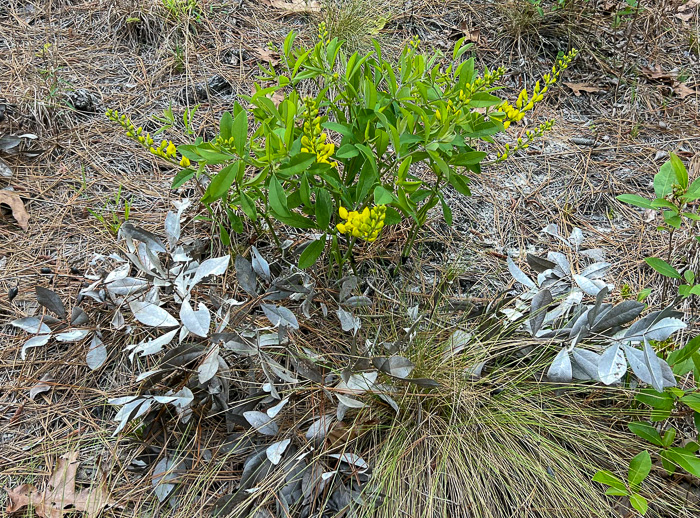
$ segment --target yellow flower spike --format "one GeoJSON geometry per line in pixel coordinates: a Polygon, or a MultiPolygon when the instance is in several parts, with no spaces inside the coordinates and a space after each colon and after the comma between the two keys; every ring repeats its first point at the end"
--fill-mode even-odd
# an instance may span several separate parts
{"type": "Polygon", "coordinates": [[[176,148],[176,146],[170,141],[166,149],[166,154],[169,156],[175,156],[177,151],[176,148]]]}
{"type": "Polygon", "coordinates": [[[186,157],[184,155],[180,161],[180,165],[183,167],[189,167],[191,164],[190,160],[186,157]]]}

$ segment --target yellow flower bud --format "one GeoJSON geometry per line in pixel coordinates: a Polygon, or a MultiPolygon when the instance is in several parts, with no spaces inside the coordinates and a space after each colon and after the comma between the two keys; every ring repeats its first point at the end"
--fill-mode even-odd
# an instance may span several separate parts
{"type": "Polygon", "coordinates": [[[191,164],[190,160],[187,157],[183,156],[180,161],[180,165],[183,167],[189,167],[191,164]]]}

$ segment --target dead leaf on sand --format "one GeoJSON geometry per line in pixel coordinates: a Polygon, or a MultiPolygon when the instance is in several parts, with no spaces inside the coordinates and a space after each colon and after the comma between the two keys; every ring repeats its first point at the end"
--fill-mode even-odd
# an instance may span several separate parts
{"type": "Polygon", "coordinates": [[[474,43],[479,44],[485,44],[486,40],[481,34],[479,29],[468,26],[466,19],[453,29],[456,34],[460,35],[465,37],[465,41],[474,43]]]}
{"type": "Polygon", "coordinates": [[[23,230],[28,231],[28,226],[29,216],[19,195],[12,191],[4,190],[0,190],[0,204],[5,204],[9,206],[17,223],[23,230]]]}
{"type": "Polygon", "coordinates": [[[658,80],[666,82],[672,82],[677,76],[677,72],[666,72],[662,70],[660,65],[657,65],[652,68],[646,67],[642,67],[641,70],[642,74],[649,79],[654,80],[658,80]]]}
{"type": "Polygon", "coordinates": [[[678,98],[683,99],[690,96],[696,95],[699,93],[695,89],[688,86],[687,84],[678,82],[674,82],[672,88],[674,92],[678,98]]]}
{"type": "Polygon", "coordinates": [[[675,17],[685,22],[689,21],[691,19],[695,16],[697,7],[700,6],[700,0],[690,0],[677,8],[677,13],[675,17]]]}
{"type": "Polygon", "coordinates": [[[590,84],[584,83],[564,83],[564,85],[571,89],[575,96],[579,97],[581,94],[581,92],[592,93],[596,93],[602,90],[602,89],[596,86],[590,84]]]}
{"type": "Polygon", "coordinates": [[[321,3],[316,0],[264,0],[263,3],[272,7],[284,10],[293,13],[308,13],[319,12],[321,9],[321,3]]]}
{"type": "Polygon", "coordinates": [[[8,500],[7,513],[13,513],[25,507],[32,507],[37,516],[44,518],[62,518],[66,514],[81,510],[89,518],[99,516],[106,505],[111,504],[107,490],[102,483],[90,489],[83,489],[76,494],[75,481],[78,464],[78,451],[61,456],[58,460],[53,473],[47,482],[44,490],[40,491],[31,484],[23,484],[12,489],[6,488],[8,500]]]}
{"type": "Polygon", "coordinates": [[[274,51],[269,49],[257,48],[254,53],[263,61],[268,63],[273,66],[279,65],[279,54],[274,51]]]}

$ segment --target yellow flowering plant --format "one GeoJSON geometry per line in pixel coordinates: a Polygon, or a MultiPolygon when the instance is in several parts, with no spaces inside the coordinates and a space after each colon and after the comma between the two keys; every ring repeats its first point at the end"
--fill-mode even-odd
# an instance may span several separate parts
{"type": "MultiPolygon", "coordinates": [[[[388,61],[375,41],[373,51],[348,55],[338,39],[331,38],[322,23],[316,44],[311,49],[296,44],[296,33],[290,32],[280,49],[280,64],[261,68],[260,81],[244,109],[238,102],[220,118],[219,134],[208,142],[199,138],[192,143],[178,146],[174,156],[169,143],[153,148],[150,152],[181,165],[172,187],[202,176],[211,178],[201,201],[208,207],[220,202],[226,210],[209,212],[212,216],[225,213],[228,221],[219,221],[223,240],[228,238],[228,230],[241,230],[243,216],[257,226],[263,221],[276,240],[274,220],[295,228],[313,229],[321,235],[301,252],[299,267],[309,267],[321,256],[330,240],[333,259],[342,266],[357,240],[370,243],[380,240],[383,227],[409,219],[413,225],[402,254],[408,256],[419,229],[425,224],[430,210],[440,203],[445,220],[451,225],[452,213],[443,196],[448,185],[465,195],[470,195],[469,175],[478,173],[495,136],[521,121],[542,99],[577,53],[573,51],[561,58],[531,92],[523,90],[513,105],[494,95],[506,69],[477,71],[464,38],[456,43],[449,59],[438,52],[430,54],[419,52],[420,40],[414,39],[407,43],[396,63],[388,61]],[[417,175],[418,163],[427,174],[417,175]],[[312,98],[303,92],[317,91],[312,98]]],[[[551,128],[549,121],[524,133],[515,146],[507,146],[493,162],[503,160],[551,128]]],[[[137,139],[143,136],[137,129],[125,126],[137,139]]]]}

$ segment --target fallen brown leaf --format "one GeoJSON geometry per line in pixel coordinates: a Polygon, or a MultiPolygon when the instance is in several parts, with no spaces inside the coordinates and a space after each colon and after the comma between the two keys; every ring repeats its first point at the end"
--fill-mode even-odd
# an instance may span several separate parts
{"type": "Polygon", "coordinates": [[[677,77],[677,73],[673,72],[666,72],[662,70],[660,65],[657,64],[654,68],[642,67],[641,70],[642,74],[649,79],[665,81],[669,82],[673,80],[677,77]]]}
{"type": "Polygon", "coordinates": [[[25,507],[33,507],[37,515],[42,518],[61,518],[66,514],[78,511],[85,512],[87,517],[92,518],[98,516],[106,505],[111,503],[106,489],[103,483],[91,489],[83,489],[79,493],[75,493],[75,481],[78,464],[78,452],[71,452],[59,458],[53,473],[47,482],[44,490],[40,491],[31,484],[23,484],[12,489],[6,488],[8,500],[7,513],[13,513],[25,507]]]}
{"type": "Polygon", "coordinates": [[[674,92],[680,99],[684,99],[689,96],[694,95],[698,93],[695,89],[689,87],[686,83],[674,82],[672,88],[674,92]]]}
{"type": "Polygon", "coordinates": [[[484,44],[486,41],[484,37],[481,34],[479,29],[469,27],[466,20],[458,25],[456,29],[460,33],[465,37],[465,41],[474,43],[479,44],[484,44]]]}
{"type": "Polygon", "coordinates": [[[4,190],[0,190],[0,204],[5,204],[9,206],[17,223],[23,230],[28,231],[28,226],[29,216],[19,195],[12,191],[4,190]]]}
{"type": "Polygon", "coordinates": [[[269,49],[257,48],[255,51],[256,55],[263,61],[267,62],[273,66],[279,65],[279,54],[274,51],[269,49]]]}
{"type": "Polygon", "coordinates": [[[285,99],[285,92],[281,89],[275,92],[272,94],[271,99],[275,105],[275,106],[279,106],[281,102],[285,99]]]}
{"type": "Polygon", "coordinates": [[[579,97],[581,94],[581,92],[592,93],[596,93],[602,90],[601,88],[585,83],[563,83],[572,90],[575,96],[579,97]]]}
{"type": "Polygon", "coordinates": [[[321,9],[321,3],[316,0],[267,0],[265,3],[273,7],[295,13],[302,13],[319,12],[321,9]]]}
{"type": "Polygon", "coordinates": [[[687,2],[681,5],[677,8],[677,11],[680,12],[691,10],[692,10],[697,7],[700,6],[700,0],[688,0],[687,2]]]}

